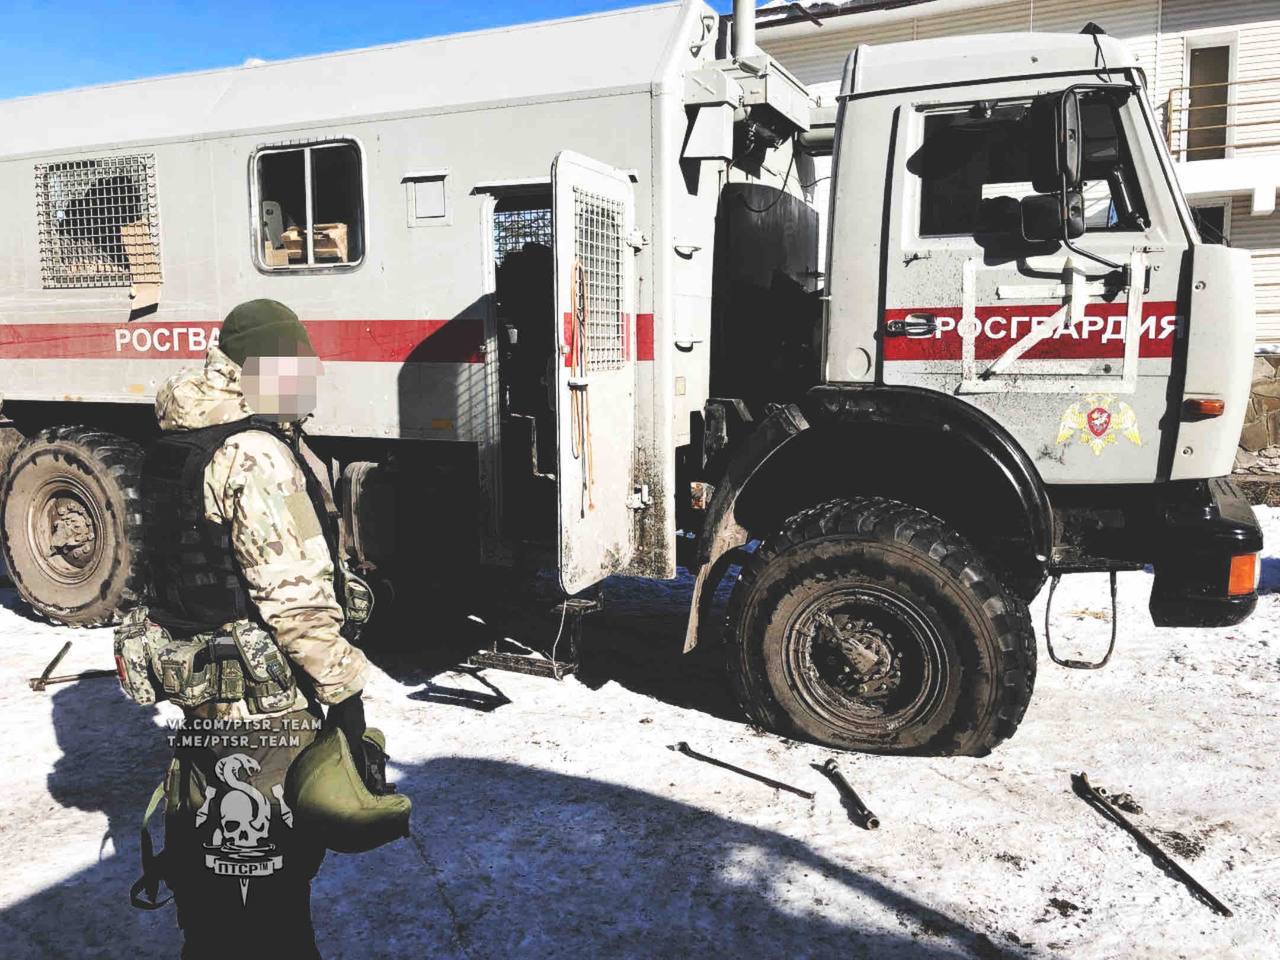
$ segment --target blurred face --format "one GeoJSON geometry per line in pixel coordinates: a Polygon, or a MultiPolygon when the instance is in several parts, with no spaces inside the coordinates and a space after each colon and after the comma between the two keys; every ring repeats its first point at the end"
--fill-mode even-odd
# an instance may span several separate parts
{"type": "Polygon", "coordinates": [[[255,414],[280,422],[298,421],[312,413],[316,407],[318,379],[324,368],[316,357],[285,356],[281,357],[248,357],[243,365],[241,381],[246,403],[255,414]]]}

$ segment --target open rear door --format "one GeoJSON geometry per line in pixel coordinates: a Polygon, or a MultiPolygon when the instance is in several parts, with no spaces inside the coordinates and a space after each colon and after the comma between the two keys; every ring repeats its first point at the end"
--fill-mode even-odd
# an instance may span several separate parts
{"type": "Polygon", "coordinates": [[[574,594],[625,568],[632,555],[632,508],[635,417],[635,366],[632,330],[634,314],[633,255],[628,241],[634,228],[634,198],[630,178],[624,173],[567,150],[558,154],[552,166],[555,285],[559,352],[555,376],[558,458],[557,471],[559,579],[564,592],[574,594]]]}

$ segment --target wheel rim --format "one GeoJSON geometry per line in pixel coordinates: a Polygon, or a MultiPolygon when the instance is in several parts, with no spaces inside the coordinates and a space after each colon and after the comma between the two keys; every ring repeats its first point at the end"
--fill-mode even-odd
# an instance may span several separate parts
{"type": "Polygon", "coordinates": [[[28,514],[27,532],[28,546],[36,564],[45,575],[62,584],[71,585],[80,584],[92,578],[104,555],[101,532],[105,529],[101,512],[96,499],[82,483],[71,477],[59,477],[43,484],[32,499],[28,514]]]}
{"type": "Polygon", "coordinates": [[[838,587],[809,600],[794,613],[788,626],[785,666],[789,685],[801,703],[815,718],[874,740],[906,727],[925,724],[942,704],[950,665],[943,640],[924,611],[910,598],[875,585],[838,587]]]}

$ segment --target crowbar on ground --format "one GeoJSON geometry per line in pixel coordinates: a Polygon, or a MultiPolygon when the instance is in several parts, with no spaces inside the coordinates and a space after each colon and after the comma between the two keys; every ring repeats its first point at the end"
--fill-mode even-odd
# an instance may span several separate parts
{"type": "Polygon", "coordinates": [[[736,766],[693,750],[687,742],[681,741],[676,744],[667,746],[668,748],[689,757],[730,771],[765,784],[774,788],[787,791],[812,801],[815,797],[814,793],[806,791],[794,786],[736,766]]]}
{"type": "Polygon", "coordinates": [[[112,677],[117,676],[117,671],[101,669],[84,671],[76,674],[56,676],[51,676],[52,672],[70,650],[72,645],[72,641],[67,641],[61,649],[52,659],[39,677],[29,678],[28,683],[31,689],[36,692],[42,692],[51,684],[69,683],[85,679],[112,677]]]}
{"type": "Polygon", "coordinates": [[[1159,867],[1179,879],[1199,898],[1222,916],[1229,917],[1233,916],[1231,909],[1209,891],[1167,853],[1129,820],[1104,790],[1094,787],[1090,782],[1086,773],[1082,772],[1071,776],[1075,792],[1099,812],[1131,834],[1159,867]]]}

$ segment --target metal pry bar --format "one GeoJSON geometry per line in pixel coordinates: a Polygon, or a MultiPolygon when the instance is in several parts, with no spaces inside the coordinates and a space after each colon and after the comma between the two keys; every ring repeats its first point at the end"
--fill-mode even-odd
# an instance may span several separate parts
{"type": "Polygon", "coordinates": [[[51,684],[69,683],[85,679],[112,677],[118,676],[116,670],[90,670],[75,674],[59,676],[51,676],[52,672],[71,649],[72,641],[67,641],[46,667],[40,676],[28,679],[29,688],[36,692],[42,692],[51,684]]]}
{"type": "Polygon", "coordinates": [[[60,650],[49,662],[40,676],[36,678],[32,678],[28,681],[32,690],[37,691],[43,690],[54,670],[70,650],[72,646],[72,641],[66,641],[60,650]]]}
{"type": "Polygon", "coordinates": [[[765,784],[773,788],[786,791],[812,801],[816,794],[791,785],[748,770],[744,769],[693,750],[687,742],[681,741],[676,744],[667,746],[668,748],[696,760],[711,764],[765,784]]]}
{"type": "Polygon", "coordinates": [[[1102,792],[1091,784],[1086,773],[1082,772],[1071,777],[1075,792],[1106,817],[1127,831],[1158,866],[1181,881],[1200,899],[1224,917],[1233,917],[1233,911],[1203,886],[1167,853],[1129,820],[1119,808],[1102,792]]]}
{"type": "Polygon", "coordinates": [[[879,819],[863,802],[852,786],[840,771],[834,758],[829,758],[822,765],[813,765],[831,780],[841,795],[852,820],[865,830],[877,830],[880,825],[879,819]]]}
{"type": "Polygon", "coordinates": [[[44,691],[48,685],[77,682],[83,680],[113,678],[118,676],[116,670],[96,669],[81,672],[76,674],[56,676],[45,678],[31,678],[28,682],[32,689],[37,692],[44,691]]]}

